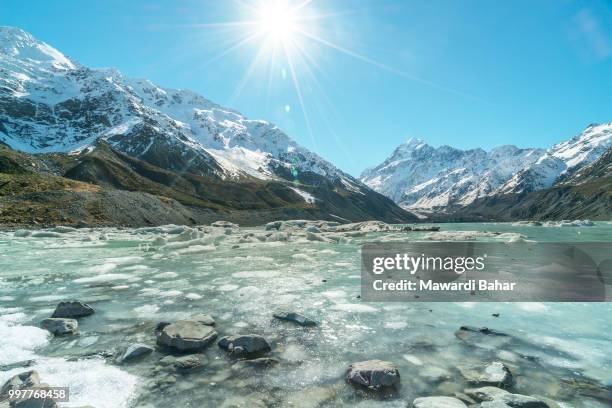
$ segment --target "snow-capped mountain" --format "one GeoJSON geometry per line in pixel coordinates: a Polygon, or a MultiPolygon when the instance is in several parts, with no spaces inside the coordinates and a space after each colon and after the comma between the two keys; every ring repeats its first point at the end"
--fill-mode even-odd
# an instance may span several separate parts
{"type": "Polygon", "coordinates": [[[478,149],[464,151],[447,146],[434,148],[419,139],[410,139],[395,150],[392,155],[380,165],[364,172],[361,177],[362,181],[374,189],[388,196],[405,208],[416,209],[431,209],[454,205],[465,206],[480,198],[500,194],[521,193],[544,189],[562,180],[600,157],[612,144],[612,123],[598,125],[592,125],[579,135],[569,140],[560,143],[547,150],[532,148],[521,149],[510,145],[495,148],[488,152],[478,149]]]}
{"type": "Polygon", "coordinates": [[[612,123],[605,124],[593,124],[587,127],[582,133],[571,139],[558,143],[545,152],[536,162],[524,168],[503,184],[496,192],[497,194],[522,193],[534,191],[547,188],[570,176],[580,169],[598,159],[612,144],[612,123]]]}
{"type": "Polygon", "coordinates": [[[317,155],[298,145],[277,127],[265,121],[248,119],[236,111],[222,107],[191,91],[163,88],[147,80],[127,78],[115,69],[90,69],[67,57],[23,30],[0,26],[0,140],[11,147],[29,153],[81,151],[93,145],[94,140],[102,138],[119,151],[174,171],[187,171],[227,179],[238,179],[249,176],[261,179],[277,179],[283,175],[299,172],[312,172],[338,182],[350,189],[359,192],[368,188],[357,180],[339,170],[317,155]]]}
{"type": "Polygon", "coordinates": [[[502,146],[487,152],[482,149],[474,149],[465,151],[447,146],[433,148],[420,139],[410,139],[395,150],[392,155],[380,165],[364,172],[361,177],[362,181],[377,191],[388,196],[405,208],[426,208],[443,207],[454,204],[465,205],[494,191],[527,163],[535,162],[545,151],[538,149],[520,149],[514,146],[502,146]]]}

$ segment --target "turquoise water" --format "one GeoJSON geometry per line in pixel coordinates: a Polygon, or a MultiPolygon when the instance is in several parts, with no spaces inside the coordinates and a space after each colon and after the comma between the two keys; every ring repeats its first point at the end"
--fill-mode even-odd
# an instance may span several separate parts
{"type": "Polygon", "coordinates": [[[515,226],[503,223],[441,224],[441,233],[371,233],[365,236],[343,236],[339,243],[309,242],[301,230],[266,237],[263,228],[226,229],[169,227],[135,230],[102,229],[69,231],[46,237],[18,237],[12,232],[0,232],[0,366],[0,383],[23,369],[5,366],[29,360],[47,384],[71,388],[71,406],[91,405],[97,408],[142,407],[274,406],[313,407],[370,406],[403,407],[418,396],[455,394],[468,386],[459,369],[498,360],[509,366],[516,378],[515,392],[542,396],[577,407],[608,407],[601,397],[606,385],[612,385],[612,344],[611,305],[607,303],[369,303],[360,301],[360,245],[364,242],[418,240],[456,240],[566,242],[612,242],[612,226],[609,222],[580,227],[515,226]],[[274,346],[270,355],[281,362],[274,368],[250,371],[239,368],[215,344],[204,352],[205,365],[195,372],[181,375],[164,371],[157,362],[167,354],[159,349],[137,363],[118,365],[112,355],[134,341],[155,345],[153,330],[157,322],[184,318],[199,312],[214,315],[220,336],[241,333],[263,334],[274,346]],[[393,361],[401,371],[402,385],[398,398],[386,401],[365,399],[342,380],[349,363],[374,358],[393,361]],[[37,324],[51,314],[58,301],[77,298],[95,307],[96,314],[80,320],[80,335],[51,339],[37,324]],[[502,342],[484,338],[468,345],[453,334],[461,325],[484,326],[513,335],[502,342]],[[316,328],[305,328],[274,320],[271,313],[281,308],[299,311],[321,323],[316,328]],[[592,385],[600,399],[576,393],[578,387],[564,387],[565,380],[592,385]]]}

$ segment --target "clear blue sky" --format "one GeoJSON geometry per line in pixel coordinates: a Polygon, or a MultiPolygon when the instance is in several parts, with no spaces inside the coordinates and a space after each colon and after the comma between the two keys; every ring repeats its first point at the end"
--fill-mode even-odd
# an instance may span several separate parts
{"type": "MultiPolygon", "coordinates": [[[[421,137],[434,146],[446,144],[462,148],[489,148],[503,144],[545,147],[580,132],[588,123],[612,121],[612,2],[608,0],[579,1],[561,0],[518,0],[508,1],[468,0],[399,1],[385,0],[314,0],[302,10],[306,18],[298,26],[323,41],[291,33],[311,59],[291,57],[311,129],[306,124],[287,59],[277,56],[274,68],[266,72],[267,62],[255,64],[250,78],[242,80],[264,41],[256,37],[218,59],[212,59],[248,34],[249,27],[214,25],[220,23],[253,19],[255,14],[238,1],[196,0],[155,1],[1,0],[0,5],[0,24],[20,27],[89,67],[115,67],[126,75],[147,78],[165,87],[189,88],[218,103],[235,108],[251,118],[267,119],[277,124],[302,145],[312,149],[354,175],[379,162],[408,137],[421,137]]],[[[269,61],[269,51],[263,50],[263,61],[269,61]]]]}

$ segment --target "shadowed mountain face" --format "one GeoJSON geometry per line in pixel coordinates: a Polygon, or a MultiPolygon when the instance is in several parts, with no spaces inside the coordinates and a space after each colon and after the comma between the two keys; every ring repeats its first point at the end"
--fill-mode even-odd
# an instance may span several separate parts
{"type": "MultiPolygon", "coordinates": [[[[68,58],[53,48],[19,29],[0,26],[0,144],[30,155],[27,160],[54,168],[54,172],[41,171],[41,167],[28,169],[36,178],[60,177],[64,180],[76,180],[100,187],[94,193],[111,191],[115,194],[149,194],[175,200],[174,205],[186,206],[185,212],[195,211],[194,221],[203,210],[208,221],[212,212],[231,212],[234,218],[242,217],[237,212],[269,211],[269,215],[245,216],[251,225],[264,218],[290,218],[294,217],[356,220],[379,219],[391,222],[408,222],[416,220],[414,216],[315,154],[297,144],[270,122],[248,119],[236,111],[219,106],[190,91],[162,88],[148,81],[125,78],[117,70],[87,68],[68,58]]],[[[3,155],[7,161],[2,168],[10,169],[9,157],[16,156],[5,149],[3,155]]],[[[151,219],[146,224],[163,223],[151,219]]],[[[47,190],[34,191],[45,196],[47,190]]],[[[115,216],[107,214],[110,224],[115,216]]]]}

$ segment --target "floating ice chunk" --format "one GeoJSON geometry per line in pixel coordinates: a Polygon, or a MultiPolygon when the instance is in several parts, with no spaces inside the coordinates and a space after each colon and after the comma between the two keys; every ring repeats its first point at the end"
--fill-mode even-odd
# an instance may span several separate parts
{"type": "Polygon", "coordinates": [[[423,364],[422,360],[417,357],[417,356],[409,354],[405,354],[401,356],[407,361],[417,366],[422,366],[423,364]]]}
{"type": "Polygon", "coordinates": [[[244,271],[233,273],[232,277],[240,279],[249,278],[260,278],[265,279],[274,277],[279,275],[280,273],[279,271],[271,270],[256,270],[254,271],[244,271]]]}
{"type": "Polygon", "coordinates": [[[158,296],[163,297],[174,297],[179,296],[183,294],[183,292],[179,290],[170,290],[166,291],[162,291],[158,293],[158,296]]]}
{"type": "Polygon", "coordinates": [[[543,313],[549,310],[548,306],[542,303],[538,302],[519,302],[521,303],[516,303],[517,307],[524,311],[536,313],[543,313]]]}
{"type": "Polygon", "coordinates": [[[98,283],[111,282],[119,280],[126,280],[134,278],[129,274],[123,274],[115,273],[113,274],[103,274],[91,277],[87,277],[75,279],[73,282],[78,283],[98,283]]]}
{"type": "Polygon", "coordinates": [[[356,313],[366,313],[377,312],[377,309],[371,306],[362,304],[353,304],[348,303],[344,304],[337,304],[331,307],[332,309],[342,311],[356,313]]]}
{"type": "MultiPolygon", "coordinates": [[[[34,358],[36,350],[47,345],[51,334],[47,331],[34,326],[22,326],[14,324],[7,316],[0,316],[0,365],[5,365],[27,360],[34,358]]],[[[0,370],[0,383],[3,384],[10,376],[0,370]]]]}
{"type": "Polygon", "coordinates": [[[239,288],[239,286],[234,284],[226,284],[218,287],[218,290],[223,291],[233,291],[239,288]]]}
{"type": "Polygon", "coordinates": [[[16,230],[13,235],[15,237],[19,237],[19,238],[23,237],[27,237],[31,235],[32,233],[32,231],[21,229],[20,230],[16,230]]]}
{"type": "Polygon", "coordinates": [[[408,326],[406,322],[387,322],[384,324],[384,328],[391,329],[402,329],[408,326]]]}
{"type": "Polygon", "coordinates": [[[62,237],[62,234],[58,233],[59,232],[47,231],[35,231],[29,236],[36,238],[58,238],[62,237]]]}
{"type": "Polygon", "coordinates": [[[211,252],[216,250],[216,247],[213,245],[194,245],[186,248],[180,249],[175,252],[175,253],[180,255],[187,254],[193,254],[211,252]]]}
{"type": "Polygon", "coordinates": [[[98,265],[91,267],[86,270],[87,272],[102,273],[106,273],[111,271],[117,267],[117,264],[113,263],[106,263],[104,264],[98,265]]]}
{"type": "Polygon", "coordinates": [[[153,277],[159,279],[171,279],[177,277],[178,277],[178,273],[174,272],[165,272],[154,275],[153,277]]]}
{"type": "Polygon", "coordinates": [[[67,296],[57,295],[44,295],[40,296],[30,297],[29,300],[31,302],[51,302],[61,300],[65,298],[67,296]]]}
{"type": "Polygon", "coordinates": [[[142,306],[134,308],[133,310],[137,315],[138,316],[142,318],[150,317],[154,317],[157,313],[159,311],[159,307],[157,305],[151,304],[147,304],[142,306]]]}

